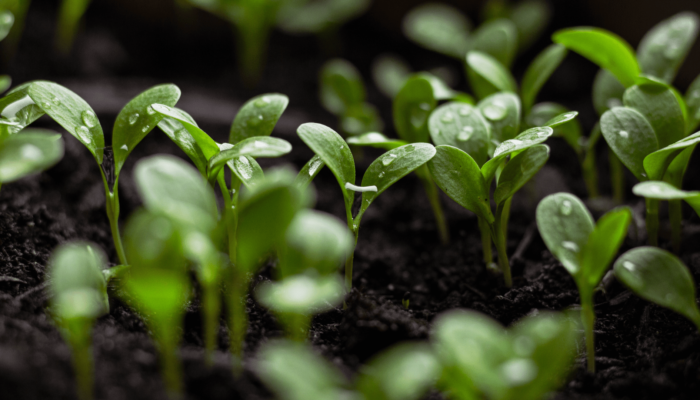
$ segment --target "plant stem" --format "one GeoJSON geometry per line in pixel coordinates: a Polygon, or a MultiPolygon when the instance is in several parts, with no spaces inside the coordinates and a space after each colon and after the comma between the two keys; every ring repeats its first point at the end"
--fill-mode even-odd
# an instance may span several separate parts
{"type": "Polygon", "coordinates": [[[478,216],[478,223],[481,234],[483,254],[483,259],[486,266],[487,266],[493,262],[492,247],[492,243],[491,234],[488,222],[482,218],[478,216]]]}
{"type": "Polygon", "coordinates": [[[505,202],[498,205],[494,223],[492,225],[492,238],[497,249],[499,266],[504,276],[504,281],[507,288],[512,287],[512,277],[507,252],[507,246],[506,237],[502,229],[503,225],[502,220],[504,205],[505,202]]]}
{"type": "Polygon", "coordinates": [[[121,265],[128,265],[128,263],[120,234],[118,222],[120,209],[117,186],[115,182],[115,188],[113,193],[106,188],[106,210],[116,251],[121,265]]]}
{"type": "Polygon", "coordinates": [[[346,260],[345,269],[345,283],[346,291],[349,295],[352,289],[353,268],[354,256],[354,251],[357,245],[358,238],[359,232],[359,219],[356,224],[352,224],[349,227],[354,236],[354,243],[353,250],[349,256],[346,260]]]}
{"type": "Polygon", "coordinates": [[[589,372],[595,372],[595,342],[594,333],[595,315],[593,303],[593,297],[591,291],[587,289],[581,290],[579,285],[579,291],[581,299],[581,314],[582,322],[584,326],[585,334],[587,358],[587,368],[589,372]]]}
{"type": "Polygon", "coordinates": [[[235,376],[238,376],[242,371],[242,360],[243,346],[247,330],[246,297],[249,280],[245,273],[241,273],[234,270],[232,273],[232,278],[229,283],[228,305],[229,315],[229,326],[230,350],[232,357],[232,369],[235,376]]]}
{"type": "Polygon", "coordinates": [[[589,198],[595,198],[599,197],[598,182],[598,173],[596,163],[596,158],[595,149],[593,148],[588,150],[585,156],[581,163],[582,173],[583,177],[587,190],[589,198]]]}
{"type": "Polygon", "coordinates": [[[67,334],[67,341],[70,345],[72,350],[72,358],[76,382],[77,397],[81,400],[91,400],[93,397],[94,385],[93,360],[91,348],[92,326],[92,321],[84,318],[79,318],[67,321],[64,330],[64,338],[67,334]]]}
{"type": "Polygon", "coordinates": [[[177,344],[167,342],[162,343],[161,349],[161,358],[162,372],[167,393],[169,399],[174,400],[183,398],[183,390],[180,361],[177,355],[177,344]]]}
{"type": "Polygon", "coordinates": [[[221,309],[221,304],[219,296],[218,285],[210,283],[202,283],[202,305],[203,313],[205,354],[205,364],[210,367],[213,363],[213,353],[216,349],[219,317],[221,309]]]}
{"type": "Polygon", "coordinates": [[[658,214],[659,202],[657,199],[650,199],[645,199],[646,205],[646,225],[648,240],[648,244],[651,246],[658,246],[658,236],[659,218],[658,214]]]}
{"type": "Polygon", "coordinates": [[[439,199],[439,193],[436,186],[431,177],[426,165],[423,165],[417,174],[423,184],[434,214],[441,241],[444,244],[448,244],[450,239],[449,236],[449,231],[439,199]]]}
{"type": "Polygon", "coordinates": [[[624,173],[623,164],[612,150],[613,149],[609,149],[609,159],[611,179],[612,186],[613,192],[613,199],[618,203],[623,203],[625,195],[624,190],[625,181],[624,177],[624,173]]]}
{"type": "Polygon", "coordinates": [[[669,215],[671,227],[672,241],[673,249],[676,254],[680,253],[681,246],[682,232],[682,204],[681,200],[669,200],[668,206],[669,208],[669,215]]]}

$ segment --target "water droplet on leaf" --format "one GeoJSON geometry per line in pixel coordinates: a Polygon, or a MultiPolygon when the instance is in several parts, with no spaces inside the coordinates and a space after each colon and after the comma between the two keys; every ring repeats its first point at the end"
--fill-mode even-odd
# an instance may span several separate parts
{"type": "Polygon", "coordinates": [[[488,104],[483,110],[484,116],[490,120],[495,121],[502,120],[507,114],[506,108],[499,104],[488,104]]]}
{"type": "Polygon", "coordinates": [[[377,176],[380,178],[382,178],[385,174],[385,172],[383,171],[377,176]]]}
{"type": "Polygon", "coordinates": [[[631,272],[635,272],[636,269],[636,265],[633,263],[629,261],[624,261],[623,263],[623,267],[629,271],[631,272]]]}
{"type": "Polygon", "coordinates": [[[149,105],[146,110],[147,114],[149,115],[153,115],[157,112],[156,111],[151,105],[149,105]]]}
{"type": "Polygon", "coordinates": [[[454,121],[454,117],[452,113],[451,112],[447,112],[442,116],[441,121],[444,123],[450,123],[454,121]]]}
{"type": "Polygon", "coordinates": [[[578,253],[580,249],[579,250],[579,246],[575,243],[570,241],[563,241],[561,246],[568,250],[573,252],[578,253]]]}
{"type": "Polygon", "coordinates": [[[629,137],[629,133],[628,132],[624,130],[621,130],[617,133],[621,136],[620,137],[624,138],[628,138],[629,137]]]}
{"type": "Polygon", "coordinates": [[[258,115],[252,117],[247,120],[247,124],[252,127],[258,126],[263,120],[263,115],[258,115]]]}
{"type": "Polygon", "coordinates": [[[382,164],[385,166],[387,166],[391,164],[397,157],[397,155],[395,154],[387,154],[382,160],[382,164]]]}
{"type": "Polygon", "coordinates": [[[129,150],[127,145],[125,144],[121,146],[120,149],[125,150],[123,151],[127,151],[129,150]]]}
{"type": "Polygon", "coordinates": [[[136,124],[140,116],[138,113],[133,113],[135,114],[130,115],[128,119],[129,124],[132,125],[136,124]]]}
{"type": "Polygon", "coordinates": [[[464,106],[460,108],[459,113],[462,116],[468,116],[471,114],[472,110],[470,107],[464,106]]]}
{"type": "Polygon", "coordinates": [[[458,141],[465,141],[469,140],[472,135],[474,131],[474,128],[470,126],[464,126],[459,133],[457,137],[458,141]]]}
{"type": "Polygon", "coordinates": [[[91,141],[90,130],[85,126],[81,126],[76,129],[76,134],[81,140],[82,141],[86,143],[91,143],[92,139],[91,141]]]}
{"type": "Polygon", "coordinates": [[[256,100],[255,99],[254,105],[259,108],[265,107],[266,106],[271,103],[271,100],[266,96],[264,96],[260,98],[256,100]]]}
{"type": "Polygon", "coordinates": [[[242,156],[236,160],[235,165],[236,169],[239,173],[245,180],[250,179],[253,175],[253,169],[250,163],[246,157],[242,156]]]}
{"type": "Polygon", "coordinates": [[[560,213],[563,215],[567,216],[571,214],[572,209],[572,205],[570,201],[566,200],[564,200],[561,205],[560,208],[560,213]]]}

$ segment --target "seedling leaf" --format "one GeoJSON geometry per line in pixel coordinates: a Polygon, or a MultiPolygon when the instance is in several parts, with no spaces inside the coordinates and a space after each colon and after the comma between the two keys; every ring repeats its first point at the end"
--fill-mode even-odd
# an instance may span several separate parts
{"type": "Polygon", "coordinates": [[[519,99],[515,93],[504,92],[506,93],[495,93],[480,101],[477,107],[491,127],[491,137],[500,143],[506,140],[514,138],[520,132],[521,108],[521,104],[519,99]]]}
{"type": "Polygon", "coordinates": [[[208,163],[207,158],[198,144],[195,139],[179,120],[168,117],[164,117],[158,124],[159,128],[190,158],[197,168],[202,176],[206,176],[208,163]]]}
{"type": "Polygon", "coordinates": [[[52,132],[35,129],[28,129],[17,135],[14,135],[4,140],[0,141],[0,183],[7,183],[21,178],[30,174],[42,171],[54,165],[63,157],[64,151],[64,145],[60,134],[56,134],[52,132]]]}
{"type": "Polygon", "coordinates": [[[623,99],[624,105],[628,107],[633,108],[641,113],[651,125],[655,132],[660,147],[665,147],[677,142],[685,136],[685,123],[682,109],[671,88],[663,84],[655,83],[647,83],[645,84],[632,86],[626,90],[623,99]]]}
{"type": "Polygon", "coordinates": [[[657,24],[643,38],[638,47],[637,54],[640,66],[644,73],[658,78],[670,84],[673,80],[679,68],[689,51],[698,35],[698,16],[691,12],[682,12],[657,24]]]}
{"type": "Polygon", "coordinates": [[[210,159],[208,167],[210,179],[217,176],[222,167],[231,160],[238,159],[242,156],[261,157],[278,157],[286,154],[290,152],[292,148],[290,143],[285,140],[273,137],[265,136],[254,136],[242,140],[232,147],[221,151],[210,159]]]}
{"type": "Polygon", "coordinates": [[[11,11],[7,10],[2,10],[0,13],[0,41],[5,39],[9,33],[13,25],[15,20],[14,15],[11,11]]]}
{"type": "Polygon", "coordinates": [[[480,112],[474,107],[468,104],[457,102],[450,102],[435,109],[429,119],[429,129],[434,145],[449,145],[460,149],[467,153],[481,166],[487,161],[490,142],[490,127],[480,112]]]}
{"type": "Polygon", "coordinates": [[[477,51],[471,51],[466,55],[467,65],[467,72],[471,86],[478,98],[484,98],[493,93],[501,91],[517,92],[517,85],[515,80],[507,69],[493,57],[485,53],[477,51]]]}
{"type": "Polygon", "coordinates": [[[305,274],[300,274],[288,277],[278,282],[268,282],[259,286],[256,291],[256,298],[266,307],[281,313],[291,313],[305,315],[309,315],[326,311],[333,308],[342,302],[345,292],[343,282],[339,275],[335,274],[315,278],[305,274]]]}
{"type": "Polygon", "coordinates": [[[687,109],[686,132],[693,132],[700,124],[700,75],[697,76],[690,85],[686,93],[685,98],[687,109]]]}
{"type": "Polygon", "coordinates": [[[651,125],[642,114],[633,109],[625,107],[616,107],[605,112],[601,118],[601,130],[608,144],[625,166],[641,181],[648,180],[643,165],[643,161],[646,156],[658,149],[658,141],[651,125]]]}
{"type": "Polygon", "coordinates": [[[393,115],[394,125],[398,135],[401,139],[410,143],[429,141],[428,118],[437,105],[431,82],[423,76],[417,75],[408,79],[393,101],[393,115]]]}
{"type": "Polygon", "coordinates": [[[645,157],[643,162],[644,168],[650,180],[662,180],[667,170],[667,169],[679,154],[690,147],[693,147],[700,142],[700,132],[693,134],[654,152],[645,157]]]}
{"type": "Polygon", "coordinates": [[[340,116],[352,105],[363,103],[365,98],[365,91],[361,76],[355,67],[347,61],[340,59],[335,59],[327,62],[322,68],[321,74],[320,97],[322,105],[330,112],[336,115],[340,116]]]}
{"type": "Polygon", "coordinates": [[[637,184],[633,188],[633,194],[647,198],[663,200],[675,200],[682,199],[686,201],[696,212],[700,217],[700,192],[696,191],[684,191],[677,188],[671,184],[661,181],[650,181],[637,184]]]}
{"type": "Polygon", "coordinates": [[[518,41],[518,35],[516,26],[508,19],[503,18],[489,21],[483,24],[474,32],[472,40],[472,50],[479,51],[490,55],[506,67],[510,67],[517,51],[518,41]]]}
{"type": "Polygon", "coordinates": [[[629,225],[632,220],[632,211],[627,207],[621,207],[612,210],[601,217],[582,248],[580,267],[580,279],[585,279],[590,287],[595,287],[599,283],[618,251],[627,233],[629,225]]]}
{"type": "Polygon", "coordinates": [[[408,144],[406,141],[395,139],[391,139],[380,133],[376,132],[369,132],[364,134],[347,138],[347,143],[360,146],[367,146],[389,150],[408,144]]]}
{"type": "Polygon", "coordinates": [[[545,2],[537,0],[531,1],[523,1],[513,6],[509,18],[515,25],[517,29],[519,46],[520,50],[524,50],[530,47],[534,42],[547,27],[549,23],[551,12],[548,6],[545,2]]]}
{"type": "Polygon", "coordinates": [[[491,182],[498,168],[507,156],[544,142],[553,134],[553,128],[546,127],[537,127],[526,130],[514,138],[503,142],[495,149],[493,157],[482,166],[481,172],[486,182],[491,182]]]}
{"type": "MultiPolygon", "coordinates": [[[[179,109],[165,105],[159,104],[153,104],[151,107],[158,113],[162,114],[165,117],[172,118],[180,123],[192,137],[199,147],[206,160],[208,160],[216,154],[220,153],[220,149],[217,144],[211,137],[198,127],[196,123],[189,114],[179,109]]],[[[184,132],[181,132],[169,137],[176,139],[183,138],[185,137],[184,132]]],[[[176,143],[182,148],[184,146],[177,139],[176,143]]]]}
{"type": "Polygon", "coordinates": [[[227,162],[227,165],[230,169],[246,187],[250,187],[264,178],[264,173],[261,167],[253,157],[249,156],[239,156],[227,162]]]}
{"type": "Polygon", "coordinates": [[[279,119],[289,103],[289,99],[286,95],[273,93],[257,96],[247,101],[238,112],[232,124],[230,132],[229,142],[234,145],[245,139],[256,136],[269,136],[272,132],[279,119]]]}
{"type": "Polygon", "coordinates": [[[494,199],[497,204],[501,204],[511,197],[541,169],[549,158],[549,147],[545,145],[536,145],[526,149],[510,160],[501,173],[498,180],[498,185],[494,193],[494,199]]]}
{"type": "Polygon", "coordinates": [[[523,106],[526,114],[530,110],[535,102],[537,95],[545,83],[564,59],[568,52],[566,47],[556,44],[552,44],[540,53],[530,65],[524,75],[521,87],[521,94],[523,106]]]}
{"type": "Polygon", "coordinates": [[[387,97],[393,99],[395,95],[399,92],[404,83],[411,74],[411,69],[403,60],[393,55],[382,55],[375,60],[372,65],[372,72],[373,80],[378,89],[387,97]]]}
{"type": "Polygon", "coordinates": [[[469,46],[469,31],[471,27],[470,21],[457,9],[447,5],[430,3],[416,7],[405,16],[403,22],[403,32],[407,37],[423,47],[460,59],[464,56],[469,46]]]}
{"type": "Polygon", "coordinates": [[[601,115],[606,111],[612,108],[622,106],[622,99],[626,89],[614,75],[605,69],[600,69],[596,76],[593,85],[593,94],[592,94],[594,106],[598,114],[601,115]]]}
{"type": "Polygon", "coordinates": [[[323,168],[326,165],[318,155],[314,155],[304,166],[301,170],[297,176],[295,180],[295,185],[304,188],[308,186],[312,182],[315,177],[323,168]]]}

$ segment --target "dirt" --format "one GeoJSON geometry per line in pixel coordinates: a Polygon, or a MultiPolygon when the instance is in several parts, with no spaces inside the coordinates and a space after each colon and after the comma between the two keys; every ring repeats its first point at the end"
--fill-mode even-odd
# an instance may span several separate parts
{"type": "MultiPolygon", "coordinates": [[[[561,141],[551,140],[552,156],[532,186],[514,199],[508,246],[512,259],[514,288],[504,288],[500,277],[486,270],[481,259],[481,244],[475,216],[442,195],[452,239],[449,245],[441,245],[423,186],[411,175],[393,186],[370,207],[363,220],[355,260],[354,289],[347,299],[347,311],[339,308],[313,318],[309,341],[349,377],[372,356],[398,342],[429,339],[432,319],[445,310],[464,307],[484,312],[507,326],[525,316],[545,310],[576,309],[579,299],[573,280],[546,249],[533,223],[534,205],[546,194],[567,190],[585,198],[585,191],[574,155],[561,141]],[[404,297],[410,298],[410,309],[402,307],[404,297]]],[[[313,39],[275,36],[263,85],[254,91],[239,84],[229,56],[215,62],[208,71],[201,65],[213,59],[207,47],[196,52],[196,38],[187,39],[183,52],[165,57],[174,44],[154,52],[166,58],[139,66],[148,46],[132,50],[135,36],[155,35],[161,27],[135,22],[137,33],[115,30],[105,15],[109,6],[97,6],[96,17],[86,25],[90,34],[78,37],[77,62],[53,54],[40,39],[50,32],[52,5],[36,0],[16,62],[9,67],[17,82],[40,78],[52,79],[72,87],[95,107],[107,135],[121,105],[138,92],[162,81],[174,81],[184,90],[181,104],[217,141],[224,141],[236,109],[247,97],[271,90],[288,94],[293,101],[274,134],[292,142],[295,151],[283,159],[262,162],[265,167],[286,164],[299,168],[313,155],[293,133],[301,122],[313,121],[335,126],[336,121],[317,104],[315,74],[324,59],[313,39]],[[43,50],[51,67],[35,63],[43,52],[21,50],[34,45],[43,50]],[[209,57],[202,61],[181,56],[189,53],[209,57]],[[166,73],[154,74],[158,66],[173,65],[166,73]]],[[[64,132],[67,153],[62,161],[44,173],[2,186],[0,193],[0,391],[6,399],[72,399],[75,391],[69,350],[46,312],[45,266],[53,248],[69,240],[94,241],[116,260],[104,207],[104,196],[98,168],[83,146],[64,132]]],[[[700,391],[700,335],[685,318],[635,297],[613,280],[596,298],[596,374],[586,372],[582,352],[566,383],[553,397],[557,399],[695,399],[700,391]]],[[[156,350],[141,319],[113,294],[110,313],[97,321],[93,334],[97,399],[165,399],[156,350]]],[[[249,367],[259,345],[284,334],[272,314],[250,298],[248,302],[250,325],[245,345],[246,369],[238,379],[231,375],[225,323],[221,323],[218,349],[211,367],[204,366],[199,309],[193,303],[185,317],[181,350],[187,399],[268,399],[272,397],[249,367]]],[[[345,51],[368,78],[371,57],[382,48],[398,48],[419,69],[447,63],[457,77],[462,73],[458,64],[408,46],[404,40],[390,35],[362,50],[362,42],[382,31],[367,17],[349,25],[344,34],[345,51]]],[[[542,96],[564,97],[562,85],[577,94],[567,96],[565,105],[582,111],[582,124],[589,129],[595,121],[587,90],[566,81],[572,76],[591,78],[595,70],[575,58],[564,64],[542,96]]],[[[120,180],[122,221],[140,205],[130,173],[136,160],[157,153],[183,154],[163,135],[154,131],[132,152],[120,180]]],[[[342,217],[342,199],[337,183],[328,170],[316,177],[317,209],[342,217]]],[[[682,259],[700,282],[700,252],[696,252],[700,231],[699,220],[688,211],[682,259]]],[[[370,87],[368,97],[379,109],[390,128],[390,102],[370,87]]],[[[601,151],[601,189],[608,194],[605,153],[601,151]]],[[[357,169],[362,172],[379,153],[369,149],[357,169]]],[[[253,287],[272,276],[270,264],[254,279],[253,287]]],[[[621,251],[641,244],[644,237],[629,236],[621,251]]],[[[640,201],[629,195],[629,204],[641,213],[640,201]]],[[[44,118],[37,125],[63,131],[44,118]]],[[[697,177],[689,176],[689,188],[697,188],[697,177]]],[[[425,398],[442,399],[438,393],[432,393],[425,398]]]]}

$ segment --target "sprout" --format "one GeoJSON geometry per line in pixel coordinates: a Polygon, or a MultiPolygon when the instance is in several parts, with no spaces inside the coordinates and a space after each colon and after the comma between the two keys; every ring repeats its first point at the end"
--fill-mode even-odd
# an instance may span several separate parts
{"type": "MultiPolygon", "coordinates": [[[[353,234],[356,245],[359,232],[360,222],[369,205],[383,192],[389,187],[404,176],[420,167],[433,157],[436,148],[427,143],[408,144],[388,151],[373,162],[366,171],[361,184],[362,189],[376,186],[376,190],[362,190],[362,201],[358,213],[353,218],[352,211],[355,195],[355,191],[351,189],[355,186],[355,164],[347,145],[340,135],[328,127],[319,124],[307,123],[300,126],[297,131],[299,136],[314,152],[318,157],[311,160],[300,173],[296,183],[300,185],[306,185],[317,174],[322,165],[326,165],[334,174],[340,186],[344,200],[347,224],[353,234]],[[314,171],[310,174],[312,163],[316,164],[314,171]]],[[[347,292],[351,291],[352,285],[353,253],[346,260],[345,273],[345,280],[347,292]]]]}
{"type": "Polygon", "coordinates": [[[615,209],[605,214],[596,224],[583,203],[575,196],[564,193],[558,193],[545,197],[537,206],[537,222],[540,233],[549,250],[562,264],[573,277],[578,287],[581,300],[581,315],[585,331],[589,371],[595,372],[594,333],[595,315],[593,307],[593,297],[594,291],[615,256],[627,233],[628,227],[632,219],[632,211],[626,207],[615,209]]]}
{"type": "Polygon", "coordinates": [[[466,310],[451,310],[436,317],[431,340],[443,369],[439,385],[452,399],[540,399],[564,381],[575,355],[577,336],[575,326],[564,316],[552,313],[542,313],[534,317],[526,317],[507,331],[496,321],[480,313],[466,310]]]}
{"type": "Polygon", "coordinates": [[[691,273],[681,260],[669,252],[653,247],[641,247],[630,250],[619,257],[614,266],[615,277],[641,297],[678,313],[689,319],[700,331],[700,312],[696,303],[695,287],[691,273]]]}
{"type": "Polygon", "coordinates": [[[106,284],[102,271],[106,266],[106,258],[102,251],[94,244],[81,242],[73,242],[59,246],[53,253],[49,263],[47,278],[51,294],[51,313],[65,340],[70,344],[73,354],[73,363],[76,377],[78,398],[82,400],[92,399],[94,389],[93,358],[91,349],[92,339],[92,326],[97,318],[109,312],[106,284]]]}

